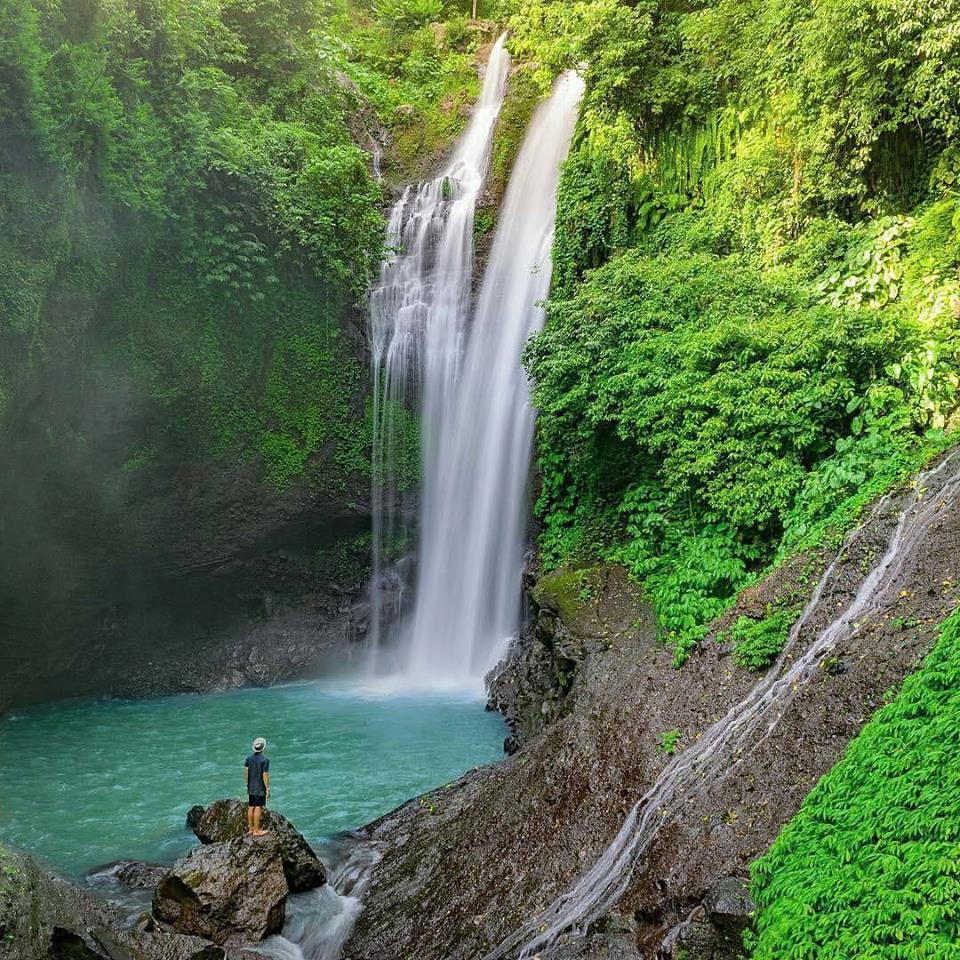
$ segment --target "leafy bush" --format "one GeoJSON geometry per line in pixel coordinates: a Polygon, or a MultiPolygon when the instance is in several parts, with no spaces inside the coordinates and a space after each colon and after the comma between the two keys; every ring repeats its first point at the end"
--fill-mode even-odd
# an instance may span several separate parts
{"type": "Polygon", "coordinates": [[[773,612],[768,605],[766,617],[760,621],[744,616],[739,617],[729,633],[734,646],[734,657],[739,665],[751,670],[760,671],[772,665],[786,644],[791,626],[796,619],[795,611],[786,608],[773,612]]]}
{"type": "Polygon", "coordinates": [[[946,960],[960,956],[960,885],[957,881],[960,828],[960,778],[956,759],[960,752],[960,613],[945,621],[939,641],[922,668],[906,680],[896,700],[876,713],[842,759],[808,796],[796,817],[784,828],[771,850],[752,867],[753,893],[758,905],[751,954],[753,960],[876,958],[880,960],[946,960]]]}
{"type": "Polygon", "coordinates": [[[588,275],[569,298],[554,292],[545,329],[530,345],[526,359],[535,382],[542,484],[538,508],[545,522],[541,545],[548,564],[598,553],[622,561],[644,582],[657,607],[662,628],[678,646],[679,659],[754,572],[772,558],[788,524],[813,523],[812,512],[827,512],[920,440],[894,367],[906,344],[916,342],[917,328],[905,317],[879,326],[869,312],[819,303],[817,290],[792,269],[767,270],[748,256],[714,254],[716,238],[694,221],[668,218],[641,247],[621,254],[588,275]]]}
{"type": "Polygon", "coordinates": [[[944,445],[960,401],[958,151],[947,143],[958,125],[956,0],[937,8],[878,7],[870,0],[728,0],[692,5],[656,0],[586,0],[577,4],[511,0],[514,49],[537,62],[543,85],[561,68],[582,64],[588,88],[574,147],[561,179],[554,253],[555,273],[546,327],[526,355],[539,408],[541,548],[548,564],[617,557],[645,584],[680,663],[732,597],[774,558],[851,521],[863,504],[944,445]]]}
{"type": "Polygon", "coordinates": [[[443,0],[377,0],[374,7],[376,16],[396,29],[407,30],[440,20],[443,14],[443,0]]]}

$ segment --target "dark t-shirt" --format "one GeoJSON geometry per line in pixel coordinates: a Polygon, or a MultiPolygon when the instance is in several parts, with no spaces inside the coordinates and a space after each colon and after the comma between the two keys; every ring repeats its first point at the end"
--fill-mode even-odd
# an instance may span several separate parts
{"type": "Polygon", "coordinates": [[[261,797],[266,797],[266,787],[264,783],[263,774],[269,772],[269,759],[261,754],[254,753],[245,760],[245,766],[249,769],[248,782],[248,796],[261,797]]]}

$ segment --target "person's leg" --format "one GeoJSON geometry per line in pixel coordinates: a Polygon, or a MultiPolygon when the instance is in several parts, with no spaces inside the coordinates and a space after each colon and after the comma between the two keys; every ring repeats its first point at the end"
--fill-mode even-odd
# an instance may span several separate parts
{"type": "Polygon", "coordinates": [[[257,836],[263,835],[267,832],[261,829],[262,806],[258,806],[254,808],[253,823],[253,834],[257,836]]]}
{"type": "Polygon", "coordinates": [[[248,806],[247,817],[247,831],[252,834],[254,831],[254,821],[256,808],[252,806],[248,806]]]}

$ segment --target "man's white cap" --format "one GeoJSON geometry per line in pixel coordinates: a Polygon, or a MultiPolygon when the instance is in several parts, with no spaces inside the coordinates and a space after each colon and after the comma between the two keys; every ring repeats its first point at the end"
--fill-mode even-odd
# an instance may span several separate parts
{"type": "Polygon", "coordinates": [[[261,752],[265,749],[266,745],[266,740],[262,737],[257,737],[253,743],[253,750],[256,752],[261,752]]]}

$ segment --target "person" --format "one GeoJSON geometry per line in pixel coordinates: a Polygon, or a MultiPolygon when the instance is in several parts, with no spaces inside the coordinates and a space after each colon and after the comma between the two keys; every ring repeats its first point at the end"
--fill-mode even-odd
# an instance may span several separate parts
{"type": "Polygon", "coordinates": [[[257,737],[252,744],[254,753],[245,760],[245,771],[248,799],[248,833],[254,836],[264,836],[268,831],[261,828],[262,812],[270,795],[269,760],[264,754],[266,743],[264,737],[257,737]]]}

